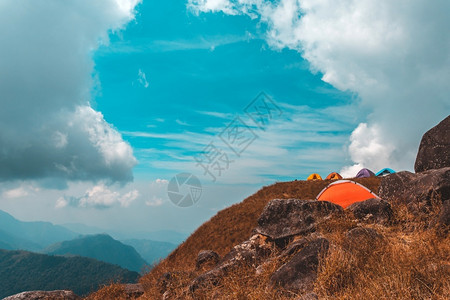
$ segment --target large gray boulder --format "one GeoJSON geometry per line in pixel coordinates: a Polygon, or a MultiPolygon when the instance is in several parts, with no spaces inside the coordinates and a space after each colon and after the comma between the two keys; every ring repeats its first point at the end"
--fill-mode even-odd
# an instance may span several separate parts
{"type": "Polygon", "coordinates": [[[384,200],[377,198],[374,198],[363,201],[354,203],[347,208],[358,220],[368,222],[373,222],[383,224],[388,224],[392,221],[394,214],[392,209],[390,203],[384,200]]]}
{"type": "Polygon", "coordinates": [[[343,209],[341,206],[325,201],[290,199],[276,199],[269,202],[258,219],[258,225],[254,231],[269,237],[274,240],[285,239],[297,235],[304,235],[316,231],[318,225],[335,214],[343,214],[343,209]]]}
{"type": "Polygon", "coordinates": [[[282,287],[287,290],[295,292],[312,292],[314,284],[317,278],[317,272],[321,255],[325,255],[329,248],[329,243],[327,239],[323,238],[318,238],[309,242],[305,247],[292,257],[292,259],[279,268],[271,277],[271,284],[282,287]]]}
{"type": "Polygon", "coordinates": [[[74,292],[66,290],[57,290],[53,291],[30,291],[24,292],[4,298],[3,300],[81,300],[82,298],[76,295],[74,292]]]}
{"type": "Polygon", "coordinates": [[[436,199],[443,201],[450,199],[450,167],[447,168],[435,169],[415,174],[406,171],[392,174],[383,178],[380,184],[379,192],[379,196],[384,199],[391,201],[397,201],[409,204],[414,204],[423,203],[430,204],[431,200],[436,199]]]}
{"type": "Polygon", "coordinates": [[[398,198],[403,198],[405,191],[412,181],[416,179],[417,175],[408,171],[403,171],[388,175],[382,178],[379,189],[378,194],[381,198],[386,200],[393,201],[400,199],[398,198]]]}
{"type": "Polygon", "coordinates": [[[415,172],[421,172],[433,169],[438,169],[448,167],[450,167],[450,116],[448,116],[436,126],[432,128],[423,135],[419,148],[415,164],[415,172]]]}

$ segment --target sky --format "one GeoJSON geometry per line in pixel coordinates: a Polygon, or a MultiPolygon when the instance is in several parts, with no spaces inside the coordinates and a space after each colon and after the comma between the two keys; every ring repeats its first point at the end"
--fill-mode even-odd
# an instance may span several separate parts
{"type": "Polygon", "coordinates": [[[78,223],[128,232],[139,231],[174,230],[188,234],[220,210],[244,199],[262,187],[280,181],[304,179],[313,171],[325,176],[333,170],[351,178],[362,166],[377,171],[384,167],[412,171],[421,135],[449,114],[450,108],[450,17],[450,2],[443,0],[384,1],[240,0],[114,0],[22,1],[2,0],[0,4],[0,186],[0,208],[23,220],[44,220],[59,224],[78,223]],[[201,182],[201,193],[190,207],[178,207],[169,198],[170,184],[179,173],[192,174],[201,182]]]}

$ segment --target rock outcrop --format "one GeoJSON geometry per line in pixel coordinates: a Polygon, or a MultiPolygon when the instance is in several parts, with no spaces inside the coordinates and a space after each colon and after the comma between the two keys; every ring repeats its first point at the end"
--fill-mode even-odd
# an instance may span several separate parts
{"type": "Polygon", "coordinates": [[[138,283],[136,284],[123,284],[124,292],[128,300],[129,299],[134,299],[138,298],[144,294],[144,289],[142,285],[138,283]]]}
{"type": "Polygon", "coordinates": [[[383,224],[388,224],[392,221],[393,217],[393,212],[390,203],[384,200],[376,198],[372,198],[365,201],[357,202],[348,207],[347,209],[352,212],[355,217],[356,218],[361,221],[369,222],[373,222],[383,224]]]}
{"type": "Polygon", "coordinates": [[[292,259],[278,269],[271,277],[271,283],[282,287],[290,291],[299,292],[308,292],[312,291],[314,283],[317,277],[317,271],[319,263],[319,259],[321,255],[325,255],[329,248],[329,241],[324,238],[318,238],[309,242],[305,247],[292,257],[292,259]]]}
{"type": "Polygon", "coordinates": [[[447,168],[435,169],[420,173],[414,174],[406,171],[392,174],[383,178],[380,185],[379,196],[390,201],[400,201],[414,206],[417,204],[424,204],[429,205],[432,200],[439,200],[443,202],[450,199],[450,167],[445,167],[447,168]]]}
{"type": "Polygon", "coordinates": [[[218,284],[221,278],[230,271],[244,264],[252,266],[256,269],[257,265],[270,255],[271,251],[272,245],[266,241],[267,238],[259,234],[254,235],[248,240],[236,246],[227,254],[223,258],[216,267],[209,271],[198,276],[190,285],[189,290],[193,293],[198,289],[205,286],[218,284]]]}
{"type": "Polygon", "coordinates": [[[30,291],[24,292],[4,298],[3,300],[81,300],[82,298],[76,295],[74,292],[65,290],[57,290],[53,291],[30,291]]]}
{"type": "Polygon", "coordinates": [[[270,238],[275,241],[282,240],[297,235],[301,235],[316,231],[318,225],[322,222],[330,217],[334,214],[343,214],[343,209],[341,206],[325,201],[290,199],[275,199],[268,203],[258,220],[258,225],[255,230],[259,233],[270,238]]]}
{"type": "Polygon", "coordinates": [[[215,252],[211,250],[203,250],[198,253],[196,261],[196,268],[199,269],[208,265],[214,266],[218,263],[220,259],[219,255],[215,252]]]}
{"type": "Polygon", "coordinates": [[[450,167],[450,115],[423,135],[419,148],[414,167],[416,172],[421,172],[433,169],[438,169],[448,167],[450,167]]]}
{"type": "Polygon", "coordinates": [[[380,184],[378,195],[383,199],[390,201],[396,201],[404,198],[403,196],[405,191],[412,181],[416,179],[417,175],[408,171],[402,171],[383,177],[383,178],[380,184]]]}

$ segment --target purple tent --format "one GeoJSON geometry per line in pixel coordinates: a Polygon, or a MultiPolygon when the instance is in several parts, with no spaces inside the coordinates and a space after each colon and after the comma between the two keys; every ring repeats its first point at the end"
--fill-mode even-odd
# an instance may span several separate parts
{"type": "Polygon", "coordinates": [[[376,175],[370,170],[366,168],[361,169],[358,173],[357,172],[356,178],[364,178],[374,176],[376,175]]]}

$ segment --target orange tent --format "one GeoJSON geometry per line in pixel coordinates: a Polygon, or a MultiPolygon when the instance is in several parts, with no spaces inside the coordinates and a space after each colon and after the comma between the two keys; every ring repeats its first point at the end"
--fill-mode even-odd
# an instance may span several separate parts
{"type": "Polygon", "coordinates": [[[339,173],[335,172],[333,172],[329,174],[326,178],[328,180],[338,180],[342,179],[342,177],[339,173]]]}
{"type": "Polygon", "coordinates": [[[307,179],[308,181],[311,180],[322,180],[321,176],[320,175],[316,173],[313,173],[309,175],[307,179]]]}
{"type": "Polygon", "coordinates": [[[360,184],[353,181],[347,180],[340,180],[330,184],[319,193],[316,200],[323,201],[328,201],[339,205],[345,208],[356,202],[367,200],[373,198],[379,198],[378,196],[365,187],[360,184]]]}

